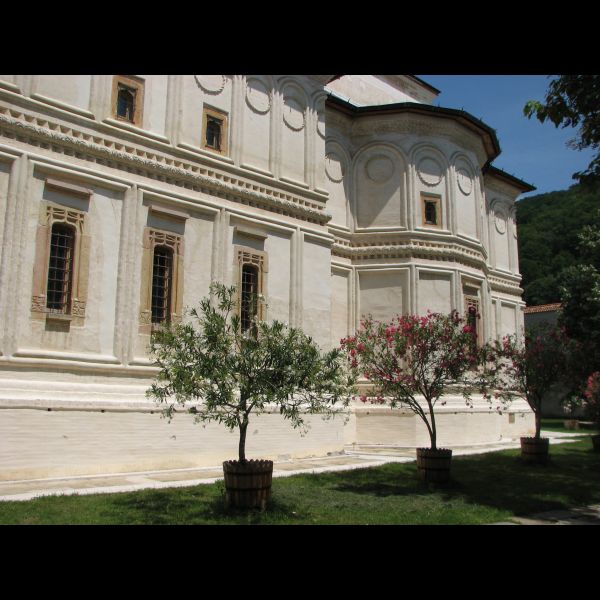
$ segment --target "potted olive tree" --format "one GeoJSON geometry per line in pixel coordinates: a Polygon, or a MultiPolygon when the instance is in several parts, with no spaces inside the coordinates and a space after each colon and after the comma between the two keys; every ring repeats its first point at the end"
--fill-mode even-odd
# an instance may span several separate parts
{"type": "Polygon", "coordinates": [[[263,507],[270,496],[273,465],[271,460],[247,460],[246,455],[246,437],[251,414],[256,415],[276,407],[284,418],[289,419],[293,427],[305,427],[305,415],[318,413],[330,416],[347,408],[352,383],[351,376],[338,348],[323,354],[312,339],[299,330],[277,321],[270,323],[256,321],[246,332],[242,332],[236,309],[236,289],[215,282],[211,287],[211,296],[201,300],[199,310],[191,310],[192,322],[164,327],[152,335],[151,351],[160,372],[147,394],[163,405],[163,414],[170,419],[179,410],[184,410],[194,415],[196,422],[218,421],[230,430],[239,429],[238,460],[225,461],[223,465],[228,506],[263,507]]]}
{"type": "Polygon", "coordinates": [[[426,481],[443,482],[449,480],[452,449],[438,448],[435,409],[437,403],[448,390],[450,386],[459,387],[468,405],[473,391],[480,390],[489,401],[492,397],[488,392],[496,374],[493,363],[486,362],[488,346],[478,347],[472,327],[454,311],[448,315],[429,312],[426,316],[408,315],[398,316],[388,324],[376,321],[370,316],[362,321],[360,329],[355,335],[342,340],[342,346],[346,351],[352,368],[367,379],[373,390],[373,395],[361,399],[396,407],[406,407],[416,414],[426,426],[430,439],[430,448],[417,448],[417,465],[420,478],[426,481]]]}
{"type": "Polygon", "coordinates": [[[521,437],[521,457],[528,462],[545,464],[548,459],[549,438],[541,437],[541,419],[544,402],[551,390],[569,390],[567,384],[570,344],[562,329],[545,324],[526,330],[522,340],[513,335],[505,336],[501,342],[496,342],[496,354],[502,362],[503,377],[497,379],[502,387],[502,393],[506,395],[524,396],[534,414],[535,420],[535,430],[534,437],[521,437]]]}

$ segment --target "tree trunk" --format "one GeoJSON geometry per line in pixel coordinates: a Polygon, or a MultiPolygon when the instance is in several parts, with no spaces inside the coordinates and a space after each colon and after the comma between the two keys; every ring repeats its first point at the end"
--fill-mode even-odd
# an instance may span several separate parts
{"type": "Polygon", "coordinates": [[[246,435],[248,424],[248,419],[246,415],[240,425],[239,455],[239,462],[245,462],[246,460],[245,453],[245,449],[246,435]]]}
{"type": "Polygon", "coordinates": [[[427,401],[429,408],[431,424],[430,438],[431,442],[431,449],[436,451],[437,447],[436,444],[437,436],[435,420],[433,408],[432,404],[427,398],[427,401]]]}
{"type": "Polygon", "coordinates": [[[535,417],[535,438],[540,438],[541,430],[541,411],[537,409],[534,413],[535,417]]]}

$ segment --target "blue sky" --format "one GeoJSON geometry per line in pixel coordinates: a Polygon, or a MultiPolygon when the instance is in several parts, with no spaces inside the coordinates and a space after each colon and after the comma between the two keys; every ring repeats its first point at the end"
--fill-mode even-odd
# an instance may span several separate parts
{"type": "Polygon", "coordinates": [[[589,150],[578,151],[567,147],[566,142],[575,136],[575,129],[557,129],[549,122],[542,124],[536,118],[529,119],[523,115],[523,107],[527,101],[533,99],[543,101],[550,79],[544,75],[417,75],[422,79],[442,92],[432,104],[448,108],[463,109],[496,130],[502,152],[493,165],[535,186],[537,190],[528,194],[523,194],[521,198],[541,193],[566,189],[576,182],[570,178],[575,171],[585,170],[594,153],[589,150]]]}

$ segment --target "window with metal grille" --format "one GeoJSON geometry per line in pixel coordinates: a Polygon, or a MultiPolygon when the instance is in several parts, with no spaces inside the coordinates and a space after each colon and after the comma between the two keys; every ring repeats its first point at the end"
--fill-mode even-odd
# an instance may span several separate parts
{"type": "Polygon", "coordinates": [[[153,263],[153,272],[151,301],[152,323],[161,323],[170,320],[171,306],[171,299],[173,252],[168,248],[158,246],[154,248],[153,263]]]}
{"type": "Polygon", "coordinates": [[[50,254],[47,284],[46,305],[50,313],[69,314],[70,310],[71,291],[72,287],[75,232],[71,226],[56,222],[52,227],[50,246],[50,254]]]}
{"type": "Polygon", "coordinates": [[[258,267],[246,263],[242,268],[241,295],[241,312],[240,316],[241,322],[241,331],[245,332],[252,328],[254,331],[254,319],[257,314],[259,288],[258,290],[259,280],[259,272],[258,267]]]}
{"type": "Polygon", "coordinates": [[[121,84],[118,85],[117,106],[117,117],[124,119],[133,123],[134,121],[134,117],[136,94],[136,90],[127,87],[121,84]]]}
{"type": "Polygon", "coordinates": [[[222,120],[216,118],[209,115],[207,115],[206,130],[206,146],[214,149],[220,151],[221,149],[222,120]]]}

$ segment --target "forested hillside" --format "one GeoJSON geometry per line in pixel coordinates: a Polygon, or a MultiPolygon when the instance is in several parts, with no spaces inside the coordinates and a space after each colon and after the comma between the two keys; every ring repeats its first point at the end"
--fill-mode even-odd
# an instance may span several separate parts
{"type": "Polygon", "coordinates": [[[559,302],[560,298],[557,276],[562,269],[579,262],[578,236],[583,226],[592,222],[595,214],[600,208],[600,187],[592,190],[575,185],[567,190],[535,195],[516,203],[517,215],[520,270],[523,278],[521,285],[524,289],[524,299],[528,305],[534,305],[559,302]]]}

